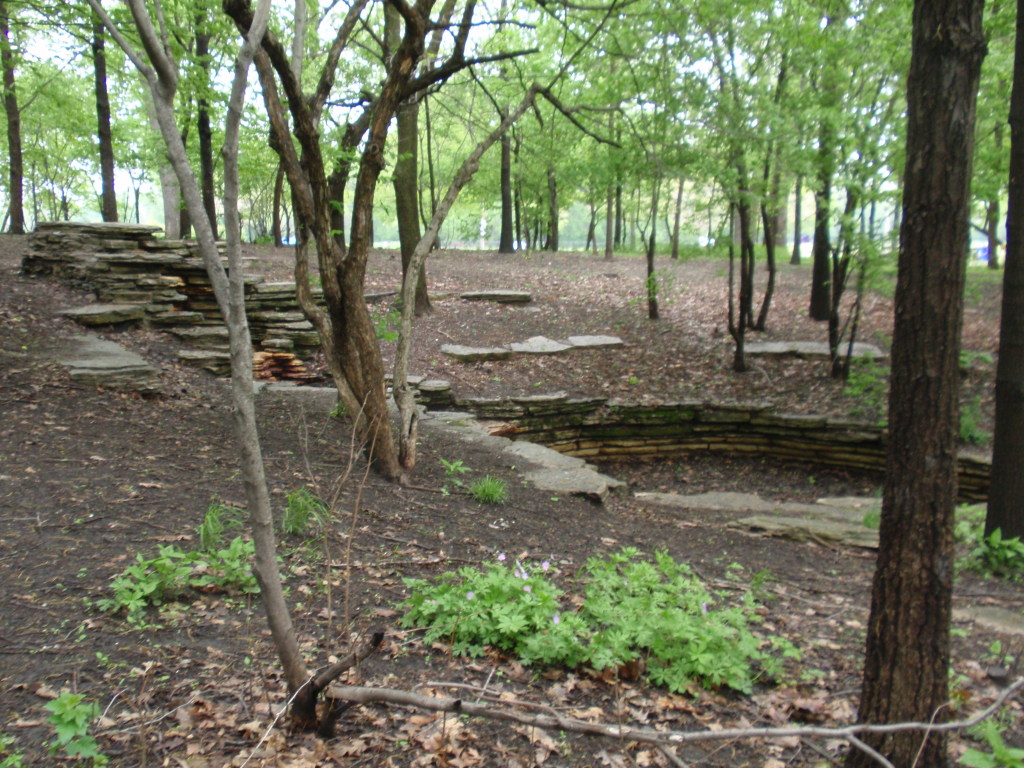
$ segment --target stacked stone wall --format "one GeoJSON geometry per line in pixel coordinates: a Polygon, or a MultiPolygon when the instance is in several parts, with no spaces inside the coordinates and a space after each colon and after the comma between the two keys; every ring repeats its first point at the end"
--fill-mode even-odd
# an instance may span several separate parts
{"type": "MultiPolygon", "coordinates": [[[[502,434],[551,447],[563,453],[591,460],[621,458],[650,458],[695,451],[704,451],[767,456],[857,469],[880,474],[884,471],[887,430],[871,424],[809,415],[776,413],[770,406],[758,404],[721,406],[697,401],[640,405],[598,398],[574,399],[559,395],[508,399],[455,398],[455,405],[483,419],[511,422],[512,428],[502,428],[502,434]]],[[[987,457],[963,455],[959,459],[959,491],[961,502],[983,501],[987,496],[991,461],[987,457]]]]}
{"type": "MultiPolygon", "coordinates": [[[[145,307],[144,321],[151,326],[175,330],[184,336],[202,337],[205,352],[227,354],[227,336],[184,331],[197,326],[223,326],[223,322],[196,242],[156,238],[159,227],[114,223],[41,222],[30,238],[30,249],[21,266],[25,273],[53,276],[67,285],[93,291],[98,301],[113,304],[130,304],[145,307]]],[[[316,332],[298,309],[293,283],[268,283],[259,277],[245,279],[246,309],[254,345],[259,349],[293,352],[300,357],[311,355],[320,347],[316,332]]]]}

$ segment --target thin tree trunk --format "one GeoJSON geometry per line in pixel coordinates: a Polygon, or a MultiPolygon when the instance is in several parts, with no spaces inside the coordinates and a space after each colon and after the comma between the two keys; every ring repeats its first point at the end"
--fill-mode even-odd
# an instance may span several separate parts
{"type": "Polygon", "coordinates": [[[985,531],[987,536],[999,528],[1004,538],[1024,537],[1024,443],[1024,0],[1018,0],[1014,69],[1010,107],[1010,166],[1006,237],[1007,243],[1004,267],[1000,338],[995,390],[995,423],[991,477],[985,531]]]}
{"type": "Polygon", "coordinates": [[[678,181],[674,209],[674,215],[671,240],[671,258],[678,261],[680,250],[680,227],[684,182],[681,177],[678,181]]]}
{"type": "Polygon", "coordinates": [[[281,212],[283,197],[283,190],[285,175],[283,165],[279,162],[275,176],[275,180],[273,192],[272,215],[272,233],[274,246],[279,248],[283,246],[281,212]]]}
{"type": "Polygon", "coordinates": [[[621,184],[617,184],[615,188],[615,219],[614,242],[614,246],[620,246],[623,242],[624,215],[622,201],[622,194],[623,190],[621,184]]]}
{"type": "MultiPolygon", "coordinates": [[[[861,722],[946,721],[949,714],[949,639],[954,571],[953,524],[957,477],[956,456],[962,298],[969,231],[970,185],[977,88],[985,46],[982,24],[983,0],[914,0],[912,54],[907,84],[907,148],[903,206],[906,212],[901,232],[895,307],[887,456],[878,553],[867,634],[864,676],[858,717],[861,722]]],[[[948,764],[945,733],[931,733],[923,744],[919,733],[864,734],[863,741],[897,767],[924,766],[942,768],[948,764]]],[[[879,762],[863,751],[852,751],[847,760],[848,768],[874,768],[879,762]]]]}
{"type": "Polygon", "coordinates": [[[2,71],[4,105],[7,122],[9,225],[8,231],[12,234],[24,234],[25,228],[23,197],[24,174],[22,148],[20,110],[17,99],[16,86],[15,59],[11,41],[9,15],[6,0],[0,0],[0,67],[2,71]]]}
{"type": "Polygon", "coordinates": [[[559,248],[559,212],[557,184],[555,171],[553,167],[549,166],[547,170],[548,208],[548,228],[546,250],[557,252],[559,248]]]}
{"type": "Polygon", "coordinates": [[[199,96],[197,100],[197,130],[199,149],[202,196],[205,214],[209,221],[214,238],[218,238],[213,140],[210,116],[210,108],[207,90],[211,89],[209,51],[210,33],[205,30],[205,15],[201,14],[197,17],[197,31],[195,38],[196,57],[203,75],[199,96]]]}
{"type": "Polygon", "coordinates": [[[831,204],[833,156],[834,148],[833,133],[831,127],[823,120],[821,128],[818,158],[818,186],[815,192],[815,205],[812,256],[812,281],[809,314],[811,319],[819,321],[827,320],[829,315],[831,289],[829,284],[831,247],[829,233],[831,204]]]}
{"type": "Polygon", "coordinates": [[[93,13],[93,34],[91,47],[94,67],[94,79],[97,120],[97,134],[102,188],[101,199],[101,216],[105,222],[116,222],[119,218],[115,188],[114,167],[114,154],[112,138],[110,102],[107,86],[107,65],[106,61],[104,28],[101,20],[93,13]]]}

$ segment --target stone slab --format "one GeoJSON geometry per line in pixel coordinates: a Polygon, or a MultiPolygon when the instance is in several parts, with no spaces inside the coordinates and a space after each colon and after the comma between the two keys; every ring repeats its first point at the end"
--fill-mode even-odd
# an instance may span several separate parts
{"type": "Polygon", "coordinates": [[[557,354],[572,348],[570,346],[543,336],[536,336],[528,339],[523,342],[515,342],[510,345],[512,352],[519,354],[531,354],[544,355],[557,354]]]}
{"type": "Polygon", "coordinates": [[[159,392],[161,388],[159,371],[139,355],[114,342],[90,335],[73,337],[68,341],[67,350],[59,359],[60,363],[68,368],[72,380],[88,385],[149,394],[159,392]]]}
{"type": "Polygon", "coordinates": [[[827,519],[814,519],[767,515],[759,515],[745,518],[729,523],[728,527],[800,541],[815,541],[831,545],[878,549],[878,531],[867,526],[827,519]]]}
{"type": "Polygon", "coordinates": [[[954,619],[972,621],[994,631],[1007,634],[1024,635],[1024,615],[1019,611],[993,606],[972,605],[964,608],[955,608],[953,612],[954,619]]]}
{"type": "Polygon", "coordinates": [[[475,347],[453,344],[444,344],[441,348],[442,353],[462,362],[474,362],[505,359],[511,356],[511,350],[501,347],[475,347]]]}
{"type": "Polygon", "coordinates": [[[572,348],[608,348],[613,347],[625,345],[621,338],[608,335],[581,335],[568,337],[567,341],[572,348]]]}
{"type": "Polygon", "coordinates": [[[532,296],[529,292],[512,290],[494,290],[492,291],[478,291],[464,292],[460,294],[460,299],[471,301],[490,301],[500,303],[528,303],[532,300],[532,296]]]}
{"type": "Polygon", "coordinates": [[[99,326],[141,321],[145,314],[144,306],[137,304],[126,304],[98,303],[61,311],[60,314],[86,326],[99,326]]]}
{"type": "Polygon", "coordinates": [[[551,493],[580,496],[601,503],[613,490],[626,486],[623,482],[585,467],[576,469],[543,469],[525,473],[523,477],[539,489],[551,493]]]}
{"type": "MultiPolygon", "coordinates": [[[[745,346],[745,353],[754,356],[795,357],[805,359],[829,359],[829,347],[826,342],[808,341],[774,341],[772,342],[748,342],[745,346]]],[[[860,358],[883,359],[887,356],[877,346],[861,342],[855,342],[853,352],[853,358],[860,358]]],[[[846,345],[842,345],[845,355],[846,345]]]]}

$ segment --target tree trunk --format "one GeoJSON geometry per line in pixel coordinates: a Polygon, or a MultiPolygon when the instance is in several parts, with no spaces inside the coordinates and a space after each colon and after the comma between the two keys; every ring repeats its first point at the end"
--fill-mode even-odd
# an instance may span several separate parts
{"type": "MultiPolygon", "coordinates": [[[[395,163],[393,177],[403,273],[403,278],[410,266],[413,252],[420,239],[420,224],[418,208],[418,125],[419,103],[415,99],[399,106],[397,113],[397,146],[398,158],[395,163]]],[[[416,278],[415,313],[418,318],[432,311],[428,294],[425,267],[421,266],[416,278]]]]}
{"type": "Polygon", "coordinates": [[[995,394],[995,423],[991,477],[985,531],[987,536],[998,528],[1004,537],[1024,537],[1024,446],[1024,0],[1018,0],[1014,69],[1010,107],[1010,123],[1011,135],[1009,188],[1006,230],[1007,245],[1004,267],[1002,308],[995,394]]]}
{"type": "Polygon", "coordinates": [[[830,221],[834,143],[832,128],[823,120],[821,128],[818,158],[818,187],[815,191],[815,205],[812,256],[812,280],[809,315],[812,320],[822,321],[829,319],[831,287],[829,281],[831,248],[829,231],[830,221]]]}
{"type": "Polygon", "coordinates": [[[617,184],[615,188],[615,218],[614,241],[614,246],[620,246],[623,242],[623,223],[624,215],[622,201],[622,194],[623,190],[621,184],[617,184]]]}
{"type": "MultiPolygon", "coordinates": [[[[907,84],[907,151],[893,341],[888,444],[878,558],[873,586],[859,718],[865,724],[948,719],[949,641],[953,576],[953,513],[955,503],[959,374],[958,359],[969,226],[969,195],[977,86],[985,47],[981,20],[983,0],[915,0],[913,15],[912,57],[907,84]]],[[[947,766],[946,734],[930,733],[923,746],[919,731],[865,735],[861,738],[898,768],[947,766]]],[[[865,768],[879,764],[871,755],[853,749],[847,761],[848,768],[865,768]]]]}
{"type": "Polygon", "coordinates": [[[119,217],[115,188],[114,167],[114,154],[112,138],[110,104],[107,86],[104,27],[101,20],[93,13],[92,55],[94,66],[94,78],[97,121],[97,132],[101,177],[101,215],[104,222],[117,222],[119,217]]]}
{"type": "Polygon", "coordinates": [[[195,37],[195,49],[196,57],[203,74],[203,80],[200,86],[200,94],[197,100],[197,129],[199,149],[201,183],[203,207],[215,240],[218,238],[213,140],[210,116],[210,108],[207,91],[212,88],[210,73],[209,45],[211,36],[205,29],[205,15],[201,14],[196,18],[197,30],[195,37]]]}
{"type": "Polygon", "coordinates": [[[285,175],[283,165],[279,162],[275,176],[275,180],[273,192],[272,215],[272,233],[274,246],[279,248],[283,246],[283,242],[281,222],[281,212],[283,197],[283,188],[285,175]]]}
{"type": "Polygon", "coordinates": [[[0,67],[2,71],[4,105],[7,122],[8,164],[8,191],[9,205],[8,216],[9,222],[8,231],[12,234],[24,234],[25,228],[23,201],[24,172],[23,165],[20,113],[16,92],[15,59],[11,41],[9,17],[6,0],[0,0],[0,67]]]}
{"type": "Polygon", "coordinates": [[[589,213],[589,219],[586,240],[584,250],[592,250],[595,254],[597,250],[596,235],[596,204],[592,200],[588,201],[589,213]]]}
{"type": "Polygon", "coordinates": [[[556,253],[559,249],[559,213],[558,196],[556,176],[554,168],[549,166],[547,170],[547,183],[548,195],[547,199],[548,207],[548,224],[547,241],[545,249],[556,253]]]}
{"type": "Polygon", "coordinates": [[[998,197],[994,197],[986,202],[985,210],[986,240],[987,238],[988,258],[987,265],[989,269],[998,270],[999,268],[998,248],[1000,243],[998,236],[998,227],[1000,212],[1000,203],[998,197]]]}
{"type": "MultiPolygon", "coordinates": [[[[498,252],[504,254],[509,254],[515,251],[513,227],[514,212],[513,205],[511,163],[511,137],[507,132],[501,136],[500,169],[501,223],[498,252]]],[[[508,110],[505,109],[503,118],[508,116],[508,110]]]]}
{"type": "Polygon", "coordinates": [[[680,225],[682,205],[684,181],[680,177],[677,187],[675,201],[671,241],[671,257],[674,261],[679,259],[680,233],[680,225]]]}

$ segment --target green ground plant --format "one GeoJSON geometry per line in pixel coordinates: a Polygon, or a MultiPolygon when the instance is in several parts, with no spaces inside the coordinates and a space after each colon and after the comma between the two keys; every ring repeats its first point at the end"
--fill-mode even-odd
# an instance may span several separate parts
{"type": "Polygon", "coordinates": [[[974,730],[974,735],[983,740],[990,751],[986,752],[972,748],[968,749],[960,758],[960,763],[971,768],[1024,768],[1024,749],[1014,748],[1007,745],[1002,736],[1003,726],[997,721],[990,719],[978,725],[974,730]]]}
{"type": "Polygon", "coordinates": [[[449,494],[451,487],[457,488],[461,488],[465,486],[465,482],[461,479],[461,475],[471,472],[471,468],[465,465],[463,461],[459,460],[447,460],[441,457],[439,460],[444,469],[445,475],[445,482],[442,491],[449,494]]]}
{"type": "Polygon", "coordinates": [[[215,498],[213,498],[205,513],[203,521],[197,528],[201,548],[205,551],[214,550],[220,546],[227,531],[241,528],[243,524],[243,510],[225,505],[215,498]]]}
{"type": "Polygon", "coordinates": [[[284,533],[295,536],[304,536],[309,535],[312,529],[316,529],[317,534],[324,529],[328,516],[327,504],[315,494],[307,488],[303,487],[286,494],[286,503],[281,525],[284,533]]]}
{"type": "Polygon", "coordinates": [[[507,484],[503,479],[490,475],[486,475],[474,481],[468,487],[469,492],[477,502],[488,504],[504,504],[508,499],[509,494],[507,484]]]}
{"type": "Polygon", "coordinates": [[[0,731],[0,768],[23,768],[24,764],[24,754],[11,748],[15,743],[15,739],[0,731]]]}
{"type": "Polygon", "coordinates": [[[964,546],[966,554],[957,561],[958,568],[969,570],[984,576],[1019,580],[1024,577],[1024,544],[1019,537],[1004,538],[999,528],[988,536],[984,536],[985,509],[983,505],[959,508],[954,531],[956,540],[964,546]]]}
{"type": "Polygon", "coordinates": [[[980,396],[975,396],[971,401],[961,407],[959,425],[959,438],[964,442],[978,445],[988,443],[991,439],[991,434],[980,427],[981,417],[981,403],[980,396]]]}
{"type": "Polygon", "coordinates": [[[51,746],[51,752],[63,751],[68,757],[88,760],[94,766],[108,766],[109,760],[100,750],[95,738],[88,732],[91,725],[100,715],[99,706],[94,702],[87,702],[82,694],[64,692],[43,707],[50,713],[48,718],[51,725],[55,730],[56,740],[51,746]]]}
{"type": "Polygon", "coordinates": [[[173,545],[159,547],[157,556],[146,559],[141,552],[136,557],[136,562],[126,568],[111,582],[112,597],[100,599],[97,604],[102,611],[124,612],[132,623],[145,625],[145,609],[177,600],[194,590],[236,592],[253,595],[258,592],[258,585],[250,565],[254,552],[254,543],[236,536],[226,547],[205,551],[185,551],[173,545]]]}
{"type": "Polygon", "coordinates": [[[850,410],[851,415],[868,419],[877,424],[884,426],[888,391],[886,379],[890,370],[868,357],[853,359],[843,393],[858,401],[850,410]]]}
{"type": "Polygon", "coordinates": [[[516,560],[509,566],[504,555],[480,568],[466,567],[443,575],[432,582],[416,579],[405,580],[411,594],[403,604],[403,626],[425,628],[425,642],[447,641],[455,654],[480,656],[488,645],[518,655],[524,662],[578,666],[584,663],[598,670],[617,669],[643,657],[649,681],[680,693],[694,683],[749,692],[758,675],[776,676],[781,670],[780,657],[800,658],[798,650],[782,638],[757,636],[750,628],[759,621],[753,589],[731,605],[709,592],[693,572],[664,553],[656,553],[652,562],[630,547],[608,557],[590,559],[581,572],[582,595],[571,599],[550,579],[554,572],[548,561],[534,567],[516,560]]]}

